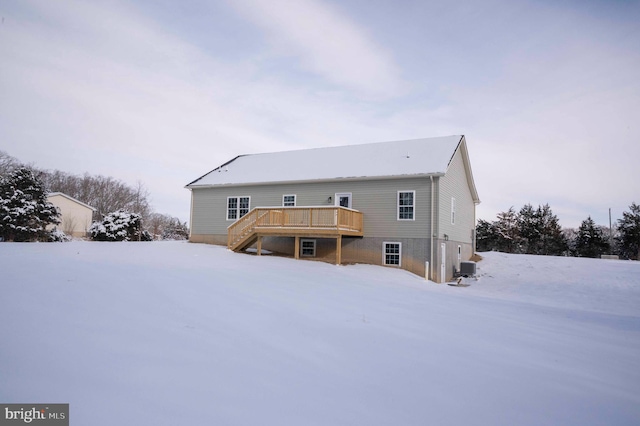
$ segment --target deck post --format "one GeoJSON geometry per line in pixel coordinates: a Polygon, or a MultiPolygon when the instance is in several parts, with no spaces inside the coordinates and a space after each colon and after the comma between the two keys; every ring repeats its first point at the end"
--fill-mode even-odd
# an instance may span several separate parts
{"type": "Polygon", "coordinates": [[[261,256],[262,244],[262,236],[259,235],[257,239],[257,255],[260,256],[261,256]]]}
{"type": "Polygon", "coordinates": [[[294,254],[294,258],[297,259],[299,259],[300,246],[300,237],[296,235],[295,238],[295,242],[294,246],[295,246],[294,250],[295,250],[294,254]]]}
{"type": "Polygon", "coordinates": [[[340,265],[341,263],[341,253],[342,239],[342,235],[338,235],[336,239],[336,265],[340,265]]]}

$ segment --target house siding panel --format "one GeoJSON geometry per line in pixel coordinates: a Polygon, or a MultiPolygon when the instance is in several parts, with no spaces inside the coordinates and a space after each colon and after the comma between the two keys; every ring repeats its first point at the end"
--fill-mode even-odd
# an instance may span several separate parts
{"type": "Polygon", "coordinates": [[[443,242],[446,246],[445,273],[444,280],[449,280],[454,277],[457,271],[459,271],[460,266],[457,260],[457,248],[459,244],[461,247],[461,261],[467,261],[472,257],[473,253],[472,243],[467,243],[449,240],[447,241],[440,239],[434,241],[434,246],[437,248],[434,256],[436,278],[435,276],[434,280],[440,282],[442,278],[440,275],[440,267],[442,260],[440,247],[443,242]]]}
{"type": "MultiPolygon", "coordinates": [[[[427,174],[417,177],[354,177],[317,181],[253,184],[217,184],[212,187],[187,186],[192,190],[191,241],[227,245],[227,228],[235,221],[227,219],[227,198],[247,196],[251,199],[250,208],[282,206],[284,194],[296,194],[296,206],[335,206],[336,193],[351,193],[352,208],[363,213],[363,237],[342,237],[342,263],[365,263],[383,265],[382,249],[384,241],[402,243],[402,268],[424,277],[426,261],[432,261],[430,278],[436,281],[450,279],[458,269],[457,248],[461,247],[462,260],[468,260],[473,254],[473,230],[475,226],[475,202],[479,202],[467,160],[466,143],[463,136],[443,176],[442,169],[422,168],[433,172],[431,179],[427,174]],[[411,191],[414,195],[414,218],[398,220],[398,191],[411,191]],[[445,276],[441,278],[441,244],[446,244],[445,276]],[[456,214],[455,223],[451,223],[451,198],[455,199],[456,214]],[[431,245],[433,236],[433,254],[431,245]]],[[[294,256],[294,237],[266,237],[262,241],[263,249],[294,256]]],[[[332,262],[336,260],[336,239],[316,238],[316,255],[314,259],[332,262]]],[[[217,178],[223,178],[227,169],[219,168],[217,178]]],[[[304,163],[299,163],[297,170],[304,170],[304,163]]]]}
{"type": "Polygon", "coordinates": [[[192,194],[192,237],[203,239],[205,235],[226,235],[228,226],[234,222],[226,220],[226,205],[228,196],[251,196],[251,208],[260,207],[281,206],[283,194],[297,193],[296,206],[310,206],[333,205],[336,193],[348,192],[352,193],[352,207],[364,214],[364,235],[369,237],[406,238],[421,237],[425,238],[429,236],[430,192],[430,180],[423,177],[416,178],[362,180],[291,184],[243,186],[235,186],[211,188],[194,188],[192,194]],[[397,221],[397,190],[415,191],[415,220],[397,221]]]}
{"type": "Polygon", "coordinates": [[[475,206],[471,192],[467,182],[467,176],[461,152],[459,149],[452,159],[450,166],[445,176],[441,178],[439,182],[440,188],[439,195],[439,217],[438,238],[444,238],[445,233],[449,240],[468,244],[472,244],[472,231],[475,226],[475,206]],[[451,218],[452,198],[455,198],[455,223],[451,224],[451,218]]]}
{"type": "MultiPolygon", "coordinates": [[[[342,264],[363,263],[383,266],[383,242],[388,242],[389,238],[379,237],[342,237],[342,264]]],[[[429,260],[430,239],[426,238],[393,238],[393,242],[398,242],[402,244],[401,268],[421,276],[425,276],[425,262],[429,260]]],[[[263,240],[263,249],[287,256],[294,256],[294,237],[268,237],[263,240]]],[[[311,259],[334,262],[336,254],[336,240],[327,238],[311,238],[316,240],[316,257],[311,259]]]]}
{"type": "Polygon", "coordinates": [[[88,230],[92,223],[93,211],[92,209],[76,202],[62,195],[55,194],[48,197],[48,201],[60,209],[61,215],[60,219],[61,223],[56,226],[49,226],[50,230],[55,227],[69,235],[76,237],[86,237],[88,230]]]}
{"type": "Polygon", "coordinates": [[[435,254],[436,272],[440,281],[441,252],[440,247],[441,243],[446,243],[447,258],[445,262],[445,280],[451,279],[459,269],[459,265],[457,261],[457,246],[461,245],[462,253],[461,260],[465,261],[470,259],[473,254],[473,231],[475,227],[475,205],[471,191],[468,184],[467,173],[464,163],[462,152],[457,150],[445,175],[438,180],[436,218],[437,225],[436,229],[437,239],[433,244],[437,249],[435,254]],[[455,223],[452,224],[451,219],[452,198],[455,198],[455,223]]]}

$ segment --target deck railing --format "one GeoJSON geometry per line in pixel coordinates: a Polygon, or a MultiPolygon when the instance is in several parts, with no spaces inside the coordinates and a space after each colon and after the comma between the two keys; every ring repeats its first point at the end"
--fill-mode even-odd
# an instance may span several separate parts
{"type": "Polygon", "coordinates": [[[363,230],[363,214],[355,210],[337,206],[320,206],[318,207],[257,207],[228,227],[228,248],[232,247],[250,235],[261,230],[285,234],[289,231],[298,234],[305,231],[329,234],[361,234],[363,230]]]}

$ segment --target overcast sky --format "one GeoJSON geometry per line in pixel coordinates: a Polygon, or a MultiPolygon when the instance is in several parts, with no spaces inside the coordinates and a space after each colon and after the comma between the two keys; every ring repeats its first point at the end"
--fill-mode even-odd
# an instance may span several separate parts
{"type": "Polygon", "coordinates": [[[640,203],[640,2],[618,0],[567,1],[559,0],[434,1],[318,0],[175,0],[103,1],[0,0],[0,150],[42,168],[110,176],[133,185],[140,181],[149,189],[154,210],[188,220],[190,196],[184,185],[239,154],[465,134],[479,196],[478,217],[493,221],[497,212],[524,205],[549,203],[564,227],[576,227],[590,214],[598,224],[608,225],[608,208],[616,220],[633,201],[640,203]]]}

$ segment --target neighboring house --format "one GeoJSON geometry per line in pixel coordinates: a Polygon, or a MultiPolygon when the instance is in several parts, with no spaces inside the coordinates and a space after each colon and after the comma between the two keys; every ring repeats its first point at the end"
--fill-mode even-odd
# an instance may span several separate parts
{"type": "Polygon", "coordinates": [[[48,201],[60,209],[61,215],[60,219],[61,223],[57,225],[58,229],[73,237],[86,237],[88,230],[92,223],[93,213],[96,209],[72,197],[60,192],[53,192],[48,195],[48,201]]]}
{"type": "Polygon", "coordinates": [[[469,260],[475,249],[475,207],[479,202],[471,170],[465,137],[458,135],[444,137],[239,156],[186,185],[191,191],[191,228],[190,241],[226,245],[236,252],[255,246],[259,254],[264,249],[300,258],[312,258],[339,263],[363,263],[399,267],[438,282],[448,280],[459,270],[461,261],[469,260]]]}

